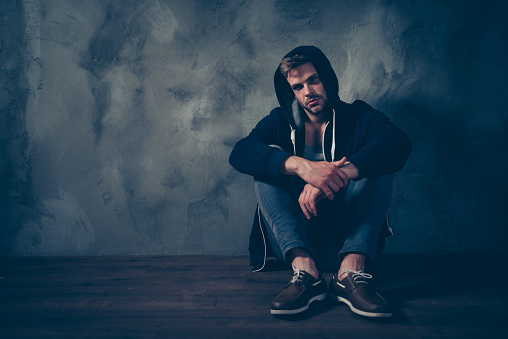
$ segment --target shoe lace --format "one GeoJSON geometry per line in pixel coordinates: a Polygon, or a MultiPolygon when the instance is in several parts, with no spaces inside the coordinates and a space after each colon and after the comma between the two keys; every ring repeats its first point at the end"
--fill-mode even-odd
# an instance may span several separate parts
{"type": "Polygon", "coordinates": [[[292,266],[294,273],[294,274],[291,281],[289,282],[287,286],[288,286],[294,283],[295,285],[299,285],[304,282],[302,280],[304,275],[304,271],[301,270],[298,266],[294,265],[292,265],[292,266]]]}
{"type": "Polygon", "coordinates": [[[354,280],[355,285],[361,283],[368,284],[367,278],[368,279],[372,279],[372,275],[365,273],[362,271],[347,270],[343,270],[342,273],[352,273],[352,276],[354,280]]]}

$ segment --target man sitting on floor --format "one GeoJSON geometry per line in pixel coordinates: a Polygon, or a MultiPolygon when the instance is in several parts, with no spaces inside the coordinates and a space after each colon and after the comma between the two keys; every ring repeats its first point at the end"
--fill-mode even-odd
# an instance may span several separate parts
{"type": "MultiPolygon", "coordinates": [[[[259,122],[249,135],[237,143],[230,156],[230,164],[239,171],[254,176],[259,218],[257,232],[270,242],[263,245],[271,248],[278,259],[292,265],[294,272],[292,280],[271,304],[271,314],[296,314],[308,309],[311,302],[326,298],[327,294],[337,301],[346,303],[354,313],[371,317],[387,317],[393,314],[384,299],[368,284],[369,274],[365,273],[365,267],[373,263],[381,249],[380,238],[384,238],[387,225],[385,221],[390,203],[393,173],[403,168],[411,151],[411,144],[406,134],[392,123],[388,117],[361,101],[348,104],[339,99],[337,77],[325,55],[315,46],[302,46],[294,49],[285,56],[276,71],[274,79],[276,93],[280,106],[259,122]],[[328,288],[320,271],[331,267],[336,270],[328,288]]],[[[256,256],[254,252],[256,237],[251,236],[251,255],[256,256]]],[[[265,247],[262,260],[264,266],[267,251],[265,247]]],[[[252,258],[255,266],[260,258],[252,258]]]]}

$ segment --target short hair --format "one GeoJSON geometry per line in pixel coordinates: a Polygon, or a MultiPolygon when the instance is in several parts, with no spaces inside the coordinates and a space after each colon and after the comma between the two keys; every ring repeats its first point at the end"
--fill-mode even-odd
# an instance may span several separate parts
{"type": "Polygon", "coordinates": [[[311,60],[306,56],[302,54],[295,54],[285,58],[282,60],[279,68],[281,73],[284,77],[285,78],[287,78],[290,71],[304,64],[311,62],[311,60]]]}

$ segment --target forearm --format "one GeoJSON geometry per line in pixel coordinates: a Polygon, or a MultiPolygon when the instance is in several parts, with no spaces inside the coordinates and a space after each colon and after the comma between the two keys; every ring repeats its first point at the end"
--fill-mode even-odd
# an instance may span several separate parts
{"type": "MultiPolygon", "coordinates": [[[[279,175],[297,175],[305,181],[313,186],[322,190],[329,199],[333,199],[333,193],[338,191],[342,187],[346,186],[349,179],[345,172],[340,168],[346,164],[346,157],[342,158],[340,161],[332,162],[320,161],[316,162],[307,160],[296,156],[289,156],[283,160],[279,166],[279,175]]],[[[354,175],[354,169],[350,165],[348,169],[352,172],[349,174],[354,175]]]]}
{"type": "MultiPolygon", "coordinates": [[[[354,163],[346,162],[346,164],[339,168],[344,172],[345,172],[349,180],[353,180],[357,178],[359,176],[359,172],[355,165],[353,164],[354,163]]],[[[316,196],[316,203],[326,198],[326,194],[321,190],[319,190],[319,192],[316,196]]],[[[346,188],[347,186],[348,185],[344,186],[346,188]]]]}
{"type": "Polygon", "coordinates": [[[282,161],[279,167],[279,173],[282,175],[300,175],[302,168],[304,168],[306,164],[307,160],[303,158],[295,156],[290,156],[288,157],[282,161]]]}
{"type": "MultiPolygon", "coordinates": [[[[279,167],[279,173],[283,175],[299,175],[304,171],[310,169],[308,162],[310,161],[300,157],[294,156],[290,156],[282,161],[279,167]]],[[[359,172],[357,168],[354,164],[350,162],[346,162],[343,166],[338,166],[342,171],[346,173],[348,179],[355,179],[359,176],[359,172]]]]}

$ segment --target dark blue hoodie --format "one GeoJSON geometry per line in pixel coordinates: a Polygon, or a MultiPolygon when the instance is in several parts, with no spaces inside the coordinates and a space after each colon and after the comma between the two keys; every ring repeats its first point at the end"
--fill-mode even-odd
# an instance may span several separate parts
{"type": "MultiPolygon", "coordinates": [[[[391,122],[387,116],[362,101],[358,100],[351,104],[341,101],[338,94],[338,81],[329,61],[321,50],[313,46],[300,46],[288,53],[284,58],[294,54],[304,54],[310,59],[326,91],[329,102],[334,111],[334,116],[325,129],[323,147],[325,161],[339,160],[344,156],[358,168],[359,176],[356,180],[367,177],[375,177],[396,172],[404,166],[413,147],[405,133],[391,122]]],[[[248,136],[237,142],[229,158],[230,164],[239,171],[263,180],[275,180],[280,177],[279,168],[283,160],[292,155],[303,156],[305,143],[305,132],[304,123],[306,115],[299,105],[289,84],[279,71],[280,64],[274,75],[275,91],[280,105],[258,123],[248,136]],[[281,148],[270,147],[275,144],[281,148]]],[[[262,217],[255,218],[250,241],[251,263],[255,270],[261,270],[264,264],[269,246],[264,240],[262,217]]]]}
{"type": "MultiPolygon", "coordinates": [[[[387,116],[358,100],[351,104],[341,101],[338,95],[338,81],[329,61],[319,49],[313,46],[300,46],[288,53],[285,57],[295,54],[304,54],[310,59],[318,74],[327,94],[329,103],[334,110],[335,117],[325,129],[323,148],[324,156],[327,161],[339,160],[344,156],[359,169],[359,179],[366,177],[374,177],[396,172],[404,166],[411,151],[411,144],[405,133],[391,122],[387,116]],[[335,151],[332,157],[332,144],[335,144],[335,151]],[[335,134],[335,143],[332,139],[335,134]]],[[[260,179],[279,179],[279,166],[284,159],[291,155],[303,156],[305,141],[304,121],[306,116],[296,100],[289,84],[279,71],[280,64],[274,75],[275,91],[280,105],[258,123],[248,136],[240,140],[235,146],[229,158],[231,165],[240,172],[248,174],[260,179]],[[283,150],[269,146],[278,144],[283,150]],[[291,139],[294,132],[294,143],[291,139]]]]}

